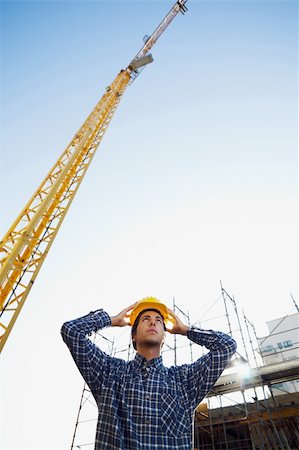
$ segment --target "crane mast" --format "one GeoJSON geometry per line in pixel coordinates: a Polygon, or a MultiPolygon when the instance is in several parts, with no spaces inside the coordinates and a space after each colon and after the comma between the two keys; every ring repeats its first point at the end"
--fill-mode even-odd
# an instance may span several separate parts
{"type": "Polygon", "coordinates": [[[185,5],[188,0],[178,0],[154,32],[146,41],[135,57],[125,69],[121,70],[102,97],[56,162],[12,225],[0,243],[0,353],[3,348],[26,299],[75,195],[120,101],[127,87],[140,73],[140,68],[152,61],[150,50],[164,31],[179,12],[184,13],[187,9],[185,5]]]}

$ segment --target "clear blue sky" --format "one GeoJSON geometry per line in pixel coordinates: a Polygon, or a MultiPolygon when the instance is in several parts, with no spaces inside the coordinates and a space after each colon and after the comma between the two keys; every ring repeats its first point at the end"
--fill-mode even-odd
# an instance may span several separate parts
{"type": "MultiPolygon", "coordinates": [[[[297,295],[297,244],[296,227],[297,191],[297,1],[203,1],[189,0],[187,15],[177,17],[153,49],[154,61],[127,90],[18,320],[2,356],[2,411],[1,449],[10,450],[60,450],[69,448],[79,401],[82,382],[59,336],[60,324],[102,306],[112,315],[139,297],[154,295],[171,305],[174,295],[180,307],[190,311],[191,321],[195,321],[220,294],[219,281],[235,297],[263,334],[265,321],[293,312],[289,292],[297,295]]],[[[151,33],[172,6],[172,1],[1,1],[2,68],[1,73],[1,234],[4,234],[120,69],[126,67],[142,45],[143,35],[151,33]]]]}

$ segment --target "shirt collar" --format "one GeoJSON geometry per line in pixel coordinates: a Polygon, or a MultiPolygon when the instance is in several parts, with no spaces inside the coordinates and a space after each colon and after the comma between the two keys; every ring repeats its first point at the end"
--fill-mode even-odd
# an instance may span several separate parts
{"type": "Polygon", "coordinates": [[[136,355],[134,359],[135,366],[137,369],[141,369],[143,367],[155,367],[157,370],[162,371],[164,370],[164,364],[163,366],[162,356],[157,357],[150,360],[148,360],[138,353],[136,353],[136,355]]]}

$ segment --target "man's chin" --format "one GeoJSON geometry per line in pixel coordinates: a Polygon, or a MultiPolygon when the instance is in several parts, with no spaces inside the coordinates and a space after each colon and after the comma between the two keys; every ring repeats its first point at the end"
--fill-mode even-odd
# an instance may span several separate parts
{"type": "Polygon", "coordinates": [[[144,340],[142,344],[147,347],[153,347],[160,346],[161,344],[161,343],[154,335],[153,338],[149,338],[145,340],[144,340]]]}

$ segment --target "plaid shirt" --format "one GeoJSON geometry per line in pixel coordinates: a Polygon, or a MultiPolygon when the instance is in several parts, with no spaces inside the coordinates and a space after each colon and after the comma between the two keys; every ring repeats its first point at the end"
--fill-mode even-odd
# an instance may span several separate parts
{"type": "Polygon", "coordinates": [[[91,333],[111,325],[111,319],[105,311],[99,310],[78,319],[67,322],[62,326],[62,335],[83,377],[89,386],[98,406],[98,420],[96,434],[95,450],[190,450],[192,446],[192,430],[194,409],[210,390],[223,371],[236,349],[236,342],[224,333],[191,328],[186,336],[194,342],[206,347],[211,351],[193,363],[167,368],[163,365],[162,358],[158,357],[148,361],[138,353],[134,360],[127,362],[121,359],[109,356],[87,338],[91,333]]]}

